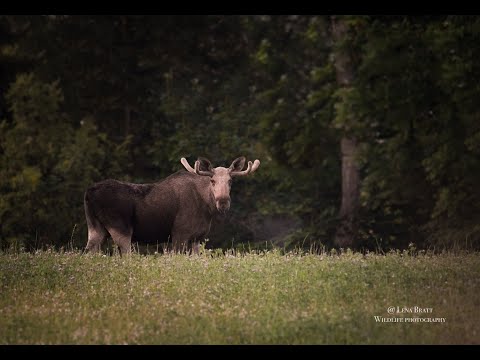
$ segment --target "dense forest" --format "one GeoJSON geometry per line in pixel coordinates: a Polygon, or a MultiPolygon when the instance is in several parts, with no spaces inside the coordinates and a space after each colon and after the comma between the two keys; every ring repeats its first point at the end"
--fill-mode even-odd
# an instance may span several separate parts
{"type": "Polygon", "coordinates": [[[0,20],[0,248],[37,249],[46,246],[82,248],[86,243],[86,228],[82,197],[87,186],[108,177],[138,183],[155,182],[182,168],[180,157],[186,157],[192,165],[198,156],[209,158],[215,166],[227,166],[238,156],[262,162],[254,176],[236,180],[232,189],[232,207],[226,219],[216,220],[207,247],[255,246],[308,247],[314,246],[386,250],[393,248],[480,248],[480,240],[480,70],[480,16],[313,16],[283,15],[241,16],[47,15],[25,16],[1,15],[0,20]]]}

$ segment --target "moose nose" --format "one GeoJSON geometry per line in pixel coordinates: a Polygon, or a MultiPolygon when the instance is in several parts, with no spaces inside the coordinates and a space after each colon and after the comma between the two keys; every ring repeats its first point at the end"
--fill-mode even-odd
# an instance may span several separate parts
{"type": "Polygon", "coordinates": [[[228,209],[229,211],[230,203],[230,199],[228,198],[222,198],[217,200],[217,209],[221,212],[226,212],[228,209]]]}

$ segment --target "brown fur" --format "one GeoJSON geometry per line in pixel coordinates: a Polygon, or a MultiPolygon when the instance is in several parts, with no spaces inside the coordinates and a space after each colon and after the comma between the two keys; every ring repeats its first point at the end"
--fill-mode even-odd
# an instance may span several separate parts
{"type": "Polygon", "coordinates": [[[220,212],[226,212],[230,206],[231,173],[243,169],[245,158],[237,158],[230,168],[212,168],[210,162],[205,159],[200,164],[201,169],[211,172],[211,176],[203,176],[182,170],[175,173],[160,182],[149,184],[134,184],[110,179],[95,184],[86,190],[84,198],[85,212],[88,229],[88,240],[85,251],[98,252],[104,240],[110,235],[123,254],[131,252],[131,241],[158,244],[172,242],[174,251],[185,251],[192,242],[197,245],[209,232],[213,216],[220,212]]]}

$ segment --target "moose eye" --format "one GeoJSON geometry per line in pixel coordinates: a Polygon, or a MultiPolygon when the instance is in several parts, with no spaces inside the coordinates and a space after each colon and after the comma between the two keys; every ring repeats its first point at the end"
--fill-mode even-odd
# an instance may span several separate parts
{"type": "Polygon", "coordinates": [[[215,180],[211,179],[210,181],[212,186],[215,186],[215,180]]]}

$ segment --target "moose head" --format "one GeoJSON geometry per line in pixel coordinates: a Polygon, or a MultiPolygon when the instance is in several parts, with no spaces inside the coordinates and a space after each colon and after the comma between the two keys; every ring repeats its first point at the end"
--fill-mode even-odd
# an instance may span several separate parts
{"type": "Polygon", "coordinates": [[[200,157],[195,163],[193,169],[185,158],[181,158],[181,162],[186,169],[190,172],[202,176],[210,176],[210,188],[218,211],[223,214],[229,210],[231,201],[230,196],[230,192],[233,178],[239,176],[246,176],[256,171],[260,164],[258,159],[253,162],[249,161],[248,164],[247,169],[243,170],[246,160],[243,156],[234,160],[229,168],[221,167],[214,168],[208,159],[200,157]]]}

